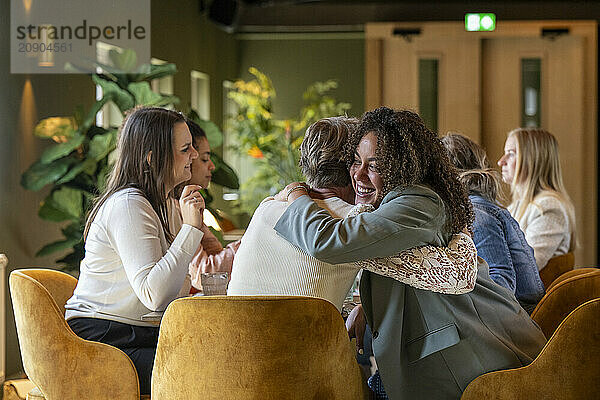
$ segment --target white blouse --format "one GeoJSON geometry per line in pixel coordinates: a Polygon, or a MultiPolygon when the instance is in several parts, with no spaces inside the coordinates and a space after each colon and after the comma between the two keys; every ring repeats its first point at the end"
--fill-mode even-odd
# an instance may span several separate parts
{"type": "Polygon", "coordinates": [[[134,325],[150,325],[141,320],[142,315],[155,311],[163,311],[169,303],[180,295],[189,294],[188,266],[204,234],[197,228],[181,223],[181,218],[175,207],[170,207],[169,219],[171,232],[177,235],[169,246],[158,216],[146,198],[136,189],[123,189],[110,196],[99,209],[90,227],[85,244],[85,257],[81,263],[79,280],[72,297],[66,304],[66,319],[78,317],[91,317],[118,321],[134,325]]]}
{"type": "MultiPolygon", "coordinates": [[[[545,267],[549,260],[556,256],[568,253],[572,248],[572,227],[568,216],[567,207],[559,198],[551,194],[542,192],[528,205],[524,214],[518,221],[528,243],[534,250],[534,255],[539,270],[545,267]]],[[[514,217],[515,210],[509,206],[508,209],[514,217]]]]}

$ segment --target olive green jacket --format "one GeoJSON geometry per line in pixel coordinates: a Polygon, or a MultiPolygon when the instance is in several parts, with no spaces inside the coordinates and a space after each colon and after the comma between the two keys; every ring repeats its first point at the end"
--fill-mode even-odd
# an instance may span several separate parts
{"type": "MultiPolygon", "coordinates": [[[[519,305],[513,294],[490,279],[487,264],[479,257],[478,274],[474,290],[464,295],[448,295],[417,289],[392,279],[364,271],[361,282],[361,301],[373,334],[373,349],[385,389],[390,399],[458,399],[469,382],[485,372],[527,365],[534,359],[546,342],[542,332],[519,305]]],[[[333,264],[394,255],[412,247],[430,244],[438,246],[446,246],[451,236],[445,228],[446,214],[442,199],[428,187],[416,185],[398,191],[393,191],[386,195],[379,208],[371,213],[365,213],[353,218],[335,219],[304,195],[291,204],[275,226],[275,230],[286,239],[320,260],[333,264]]]]}

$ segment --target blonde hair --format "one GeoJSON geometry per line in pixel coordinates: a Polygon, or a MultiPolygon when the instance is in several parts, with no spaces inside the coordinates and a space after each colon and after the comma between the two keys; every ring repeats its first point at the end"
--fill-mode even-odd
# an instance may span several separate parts
{"type": "Polygon", "coordinates": [[[350,184],[350,176],[346,164],[344,151],[350,132],[356,129],[359,121],[355,118],[340,116],[324,118],[312,124],[306,131],[303,141],[300,146],[300,157],[299,164],[308,184],[313,187],[318,188],[343,187],[350,184]]]}
{"type": "Polygon", "coordinates": [[[575,248],[575,213],[573,204],[564,187],[559,156],[558,143],[555,137],[547,131],[537,128],[518,128],[509,132],[507,136],[516,138],[516,162],[514,175],[511,184],[512,201],[509,208],[515,219],[520,220],[524,214],[529,204],[533,202],[538,195],[543,192],[556,197],[566,206],[571,234],[570,251],[575,248]]]}
{"type": "Polygon", "coordinates": [[[447,150],[450,160],[458,170],[461,183],[465,186],[470,193],[475,193],[485,198],[489,201],[499,205],[499,200],[504,198],[502,187],[500,183],[500,175],[497,170],[492,169],[485,151],[482,147],[465,136],[458,133],[449,132],[440,139],[447,150]]]}

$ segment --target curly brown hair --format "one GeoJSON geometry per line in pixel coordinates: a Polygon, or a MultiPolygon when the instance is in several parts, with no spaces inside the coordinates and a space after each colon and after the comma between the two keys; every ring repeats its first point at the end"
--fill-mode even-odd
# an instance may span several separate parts
{"type": "Polygon", "coordinates": [[[437,134],[428,129],[419,115],[409,110],[394,110],[384,106],[364,114],[356,131],[352,132],[348,142],[346,154],[348,165],[352,163],[357,148],[362,138],[373,131],[377,138],[377,167],[383,182],[383,197],[392,190],[401,190],[409,185],[418,184],[427,185],[439,195],[443,201],[448,215],[446,227],[451,233],[459,233],[466,227],[471,227],[474,219],[474,213],[465,187],[460,183],[457,170],[450,161],[447,152],[437,134]]]}

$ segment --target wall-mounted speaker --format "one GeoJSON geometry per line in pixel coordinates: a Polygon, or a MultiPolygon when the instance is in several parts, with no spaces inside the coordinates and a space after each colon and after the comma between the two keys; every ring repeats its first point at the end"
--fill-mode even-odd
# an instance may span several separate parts
{"type": "Polygon", "coordinates": [[[241,5],[238,0],[213,0],[208,9],[208,18],[213,22],[223,29],[228,32],[233,32],[237,25],[241,5]]]}

